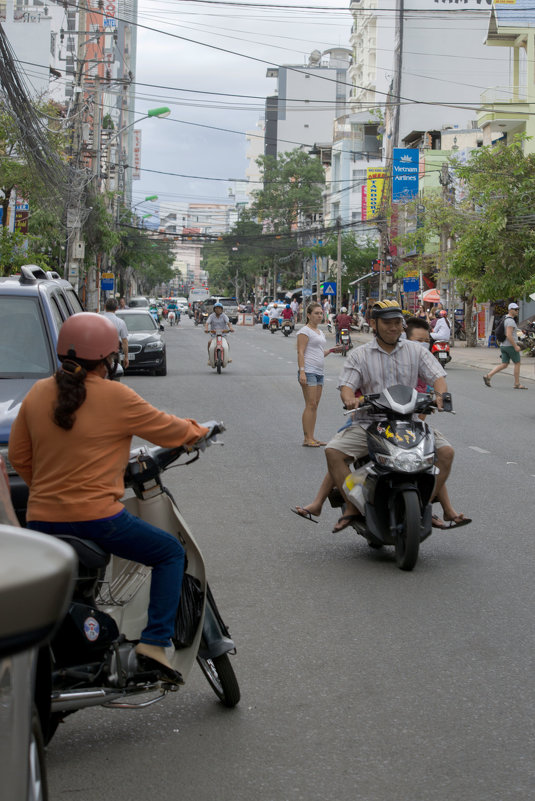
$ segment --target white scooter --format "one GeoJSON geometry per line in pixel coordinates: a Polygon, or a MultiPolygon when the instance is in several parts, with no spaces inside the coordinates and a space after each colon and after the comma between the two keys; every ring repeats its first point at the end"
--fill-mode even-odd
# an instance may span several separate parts
{"type": "MultiPolygon", "coordinates": [[[[50,657],[40,659],[39,686],[51,689],[50,698],[40,698],[49,711],[48,741],[64,717],[81,708],[101,705],[109,708],[130,709],[146,707],[173,694],[179,687],[161,680],[157,672],[141,669],[137,661],[135,646],[146,623],[150,589],[151,568],[107,554],[93,542],[68,535],[60,535],[78,552],[79,574],[69,611],[50,646],[50,657]],[[132,697],[152,693],[154,697],[134,702],[132,697]]],[[[173,668],[181,673],[185,683],[196,661],[217,696],[226,707],[233,707],[240,701],[240,691],[228,654],[235,653],[235,646],[217,608],[209,587],[202,553],[170,493],[161,483],[161,474],[182,455],[195,454],[186,464],[193,463],[224,428],[222,423],[208,422],[209,433],[194,445],[173,448],[141,447],[132,451],[125,475],[125,485],[135,493],[124,502],[129,512],[174,535],[186,550],[186,567],[176,620],[173,647],[168,656],[173,668]]]]}
{"type": "Polygon", "coordinates": [[[220,374],[222,369],[228,366],[229,360],[229,346],[225,335],[229,333],[229,329],[225,329],[221,332],[212,331],[213,337],[209,349],[209,364],[213,369],[217,369],[217,373],[220,374]]]}

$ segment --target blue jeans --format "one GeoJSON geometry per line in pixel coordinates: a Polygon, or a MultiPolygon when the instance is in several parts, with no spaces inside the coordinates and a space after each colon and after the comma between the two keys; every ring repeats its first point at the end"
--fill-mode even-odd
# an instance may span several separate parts
{"type": "Polygon", "coordinates": [[[28,528],[50,534],[67,534],[93,541],[105,551],[125,559],[152,567],[152,573],[147,625],[141,634],[140,641],[149,644],[166,647],[170,646],[170,639],[174,632],[174,622],[179,602],[184,568],[185,552],[179,541],[170,534],[153,526],[128,512],[125,508],[121,513],[111,518],[78,522],[51,522],[31,521],[27,523],[28,528]]]}

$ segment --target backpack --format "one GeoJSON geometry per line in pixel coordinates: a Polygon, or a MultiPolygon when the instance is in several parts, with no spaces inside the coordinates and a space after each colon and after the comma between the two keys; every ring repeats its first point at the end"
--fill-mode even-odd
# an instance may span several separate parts
{"type": "Polygon", "coordinates": [[[507,315],[503,315],[500,319],[495,326],[494,332],[496,340],[500,344],[504,342],[506,338],[504,323],[505,319],[507,315]]]}

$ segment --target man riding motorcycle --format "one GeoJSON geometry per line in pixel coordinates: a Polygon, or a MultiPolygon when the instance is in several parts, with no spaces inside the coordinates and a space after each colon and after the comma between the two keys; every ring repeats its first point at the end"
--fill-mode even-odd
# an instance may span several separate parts
{"type": "MultiPolygon", "coordinates": [[[[227,330],[233,332],[234,330],[229,319],[223,310],[223,306],[220,302],[216,302],[213,307],[213,310],[207,319],[205,325],[205,333],[211,333],[212,339],[217,333],[221,333],[227,330]]],[[[210,353],[211,340],[208,344],[208,353],[210,353]]],[[[208,364],[210,367],[210,360],[208,364]]]]}
{"type": "MultiPolygon", "coordinates": [[[[350,352],[341,374],[339,387],[343,403],[349,409],[355,409],[360,405],[362,396],[354,397],[357,389],[364,395],[380,392],[387,387],[397,384],[416,386],[419,377],[435,388],[438,409],[442,409],[442,395],[447,389],[444,370],[428,351],[415,342],[400,338],[403,330],[403,313],[397,302],[388,300],[375,303],[371,312],[371,324],[376,339],[350,352]]],[[[367,418],[360,416],[355,424],[340,431],[326,445],[326,456],[330,480],[339,488],[343,487],[345,479],[349,473],[348,458],[353,459],[367,455],[367,443],[366,432],[360,423],[367,422],[367,418]]],[[[450,472],[454,454],[453,448],[439,432],[435,431],[438,473],[436,484],[435,497],[443,506],[445,520],[453,525],[465,525],[468,521],[463,515],[456,512],[444,495],[443,488],[450,472]]],[[[333,532],[340,531],[351,524],[352,520],[359,515],[358,511],[350,502],[346,502],[344,513],[335,526],[333,532]]],[[[435,525],[440,528],[446,526],[438,519],[435,525]]]]}
{"type": "Polygon", "coordinates": [[[335,320],[336,334],[336,344],[339,344],[340,332],[344,329],[348,330],[349,338],[349,344],[351,344],[351,338],[350,334],[351,326],[353,323],[352,319],[348,313],[348,309],[344,306],[340,308],[340,313],[336,316],[335,320]]]}

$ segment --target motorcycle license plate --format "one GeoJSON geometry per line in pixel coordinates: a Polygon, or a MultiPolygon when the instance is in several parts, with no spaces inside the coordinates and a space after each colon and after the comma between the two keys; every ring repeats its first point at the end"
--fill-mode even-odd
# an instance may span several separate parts
{"type": "Polygon", "coordinates": [[[439,352],[439,360],[442,361],[447,361],[447,355],[445,352],[441,352],[440,354],[439,352]]]}

